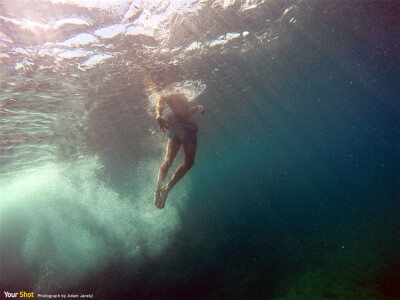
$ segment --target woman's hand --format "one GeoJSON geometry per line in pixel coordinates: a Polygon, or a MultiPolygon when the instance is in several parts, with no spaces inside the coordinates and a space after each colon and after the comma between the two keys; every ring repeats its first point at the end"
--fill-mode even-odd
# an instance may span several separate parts
{"type": "Polygon", "coordinates": [[[198,109],[202,116],[203,114],[204,116],[205,111],[203,106],[202,105],[198,105],[198,109]]]}
{"type": "Polygon", "coordinates": [[[195,106],[191,108],[190,107],[190,111],[189,109],[190,113],[194,113],[198,111],[199,112],[203,115],[204,115],[205,111],[203,106],[201,105],[197,105],[195,106]]]}
{"type": "Polygon", "coordinates": [[[165,131],[165,129],[169,129],[168,123],[163,119],[161,117],[157,117],[157,120],[161,131],[162,130],[164,133],[165,131]]]}

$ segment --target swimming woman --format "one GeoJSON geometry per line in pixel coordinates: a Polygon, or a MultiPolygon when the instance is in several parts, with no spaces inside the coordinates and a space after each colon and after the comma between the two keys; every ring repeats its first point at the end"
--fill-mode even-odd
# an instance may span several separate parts
{"type": "Polygon", "coordinates": [[[156,117],[160,128],[163,132],[168,131],[168,141],[165,158],[159,170],[157,183],[155,191],[154,200],[155,206],[160,209],[164,208],[167,196],[170,191],[175,185],[186,173],[194,164],[194,160],[197,148],[197,135],[198,127],[196,123],[192,118],[192,114],[198,111],[203,115],[205,110],[202,105],[191,107],[185,95],[183,94],[172,94],[165,96],[159,96],[156,111],[156,117]],[[167,185],[162,188],[162,184],[181,146],[183,144],[184,157],[184,161],[175,171],[167,185]],[[162,118],[163,109],[166,103],[173,113],[166,120],[162,118]]]}

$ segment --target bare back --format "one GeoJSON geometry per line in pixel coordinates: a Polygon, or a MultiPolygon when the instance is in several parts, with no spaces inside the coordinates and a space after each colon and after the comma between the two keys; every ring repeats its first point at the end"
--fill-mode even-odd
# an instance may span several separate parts
{"type": "Polygon", "coordinates": [[[170,108],[173,113],[179,115],[190,117],[190,106],[189,102],[184,94],[176,94],[165,97],[165,101],[170,108]]]}

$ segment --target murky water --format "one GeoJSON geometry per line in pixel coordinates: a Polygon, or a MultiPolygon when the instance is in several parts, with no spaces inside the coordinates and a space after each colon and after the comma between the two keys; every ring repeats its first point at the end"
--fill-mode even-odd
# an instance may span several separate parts
{"type": "MultiPolygon", "coordinates": [[[[0,0],[0,286],[3,291],[16,292],[93,294],[95,299],[394,299],[400,296],[400,223],[400,120],[399,88],[400,84],[400,4],[396,1],[126,1],[0,0]],[[156,210],[152,199],[159,165],[164,155],[167,138],[158,128],[155,119],[155,106],[158,95],[169,91],[184,92],[193,105],[203,104],[207,114],[194,116],[199,126],[198,147],[195,165],[171,193],[164,210],[156,210]]],[[[180,153],[174,167],[183,159],[180,153]]]]}

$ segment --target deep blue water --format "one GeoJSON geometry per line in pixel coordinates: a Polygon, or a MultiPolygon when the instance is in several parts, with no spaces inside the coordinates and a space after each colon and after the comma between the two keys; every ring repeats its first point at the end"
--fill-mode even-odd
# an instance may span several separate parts
{"type": "MultiPolygon", "coordinates": [[[[241,54],[246,43],[226,44],[219,51],[203,50],[198,58],[181,56],[182,62],[175,67],[155,68],[149,71],[155,83],[162,87],[175,81],[198,80],[206,87],[194,101],[203,105],[207,111],[205,115],[195,117],[200,127],[195,165],[170,193],[165,209],[161,212],[152,206],[152,195],[167,138],[157,131],[152,107],[148,108],[143,82],[126,82],[117,62],[102,67],[82,79],[87,91],[83,96],[83,107],[71,102],[75,132],[61,122],[60,128],[66,132],[61,141],[53,134],[50,144],[61,145],[56,155],[42,160],[67,165],[43,168],[43,164],[36,164],[31,174],[17,168],[14,173],[4,173],[0,236],[1,245],[0,286],[9,292],[22,290],[53,293],[89,293],[98,299],[400,299],[400,92],[400,4],[396,1],[282,1],[263,4],[245,14],[239,14],[240,0],[233,7],[213,12],[206,7],[197,15],[199,19],[220,14],[214,25],[214,38],[225,32],[239,32],[245,29],[259,37],[268,30],[274,31],[269,42],[252,40],[251,51],[241,54]],[[112,69],[110,80],[99,86],[98,79],[108,72],[112,69]],[[266,20],[279,20],[270,24],[266,20]]],[[[198,30],[175,32],[178,41],[202,40],[202,25],[187,17],[198,30]]],[[[3,148],[3,158],[22,159],[17,150],[3,148]]],[[[178,155],[174,168],[183,157],[178,155]]],[[[70,96],[76,90],[69,86],[70,96]]],[[[12,123],[5,123],[9,132],[12,123]]]]}

